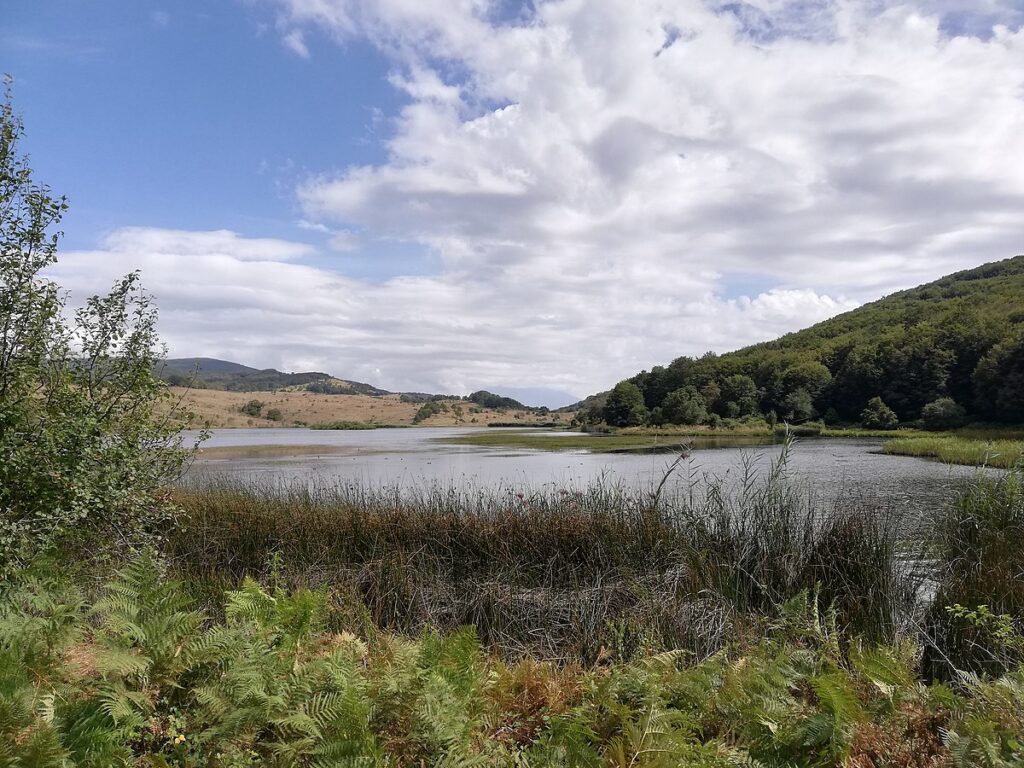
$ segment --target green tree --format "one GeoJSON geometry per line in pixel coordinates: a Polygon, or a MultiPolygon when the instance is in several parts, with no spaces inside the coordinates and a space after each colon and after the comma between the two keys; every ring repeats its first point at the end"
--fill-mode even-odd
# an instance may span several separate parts
{"type": "Polygon", "coordinates": [[[898,425],[898,418],[895,412],[885,404],[881,397],[876,396],[870,399],[861,414],[861,421],[863,426],[868,429],[889,430],[896,429],[898,425]]]}
{"type": "Polygon", "coordinates": [[[703,398],[694,386],[687,386],[672,392],[665,398],[662,408],[662,418],[665,422],[673,424],[685,424],[689,425],[703,423],[707,418],[708,412],[703,398]]]}
{"type": "Polygon", "coordinates": [[[723,415],[734,418],[757,414],[759,397],[757,386],[751,377],[741,374],[735,374],[724,379],[721,384],[721,396],[723,415]]]}
{"type": "Polygon", "coordinates": [[[18,154],[24,126],[13,110],[9,92],[0,112],[0,457],[0,575],[44,551],[67,545],[96,556],[103,547],[139,546],[150,541],[172,520],[174,510],[164,489],[179,474],[188,455],[179,435],[188,415],[175,408],[166,387],[154,374],[162,351],[155,332],[156,312],[134,273],[118,282],[109,295],[92,297],[77,312],[71,313],[58,286],[42,277],[43,271],[55,263],[59,236],[54,230],[67,207],[65,201],[34,181],[26,158],[18,154]]]}
{"type": "Polygon", "coordinates": [[[956,429],[965,425],[967,418],[967,410],[950,398],[946,397],[935,400],[925,406],[922,410],[922,419],[925,429],[936,431],[956,429]]]}
{"type": "Polygon", "coordinates": [[[784,400],[784,411],[787,420],[792,422],[797,423],[809,420],[813,418],[815,414],[812,396],[805,388],[801,387],[788,393],[784,400]]]}
{"type": "Polygon", "coordinates": [[[1017,423],[1024,422],[1024,332],[1018,332],[1016,335],[994,346],[979,362],[973,376],[977,407],[986,417],[1001,421],[1017,423]]]}
{"type": "Polygon", "coordinates": [[[647,413],[642,393],[635,383],[624,381],[616,385],[609,394],[604,407],[604,419],[609,425],[618,427],[635,426],[643,423],[646,418],[647,413]]]}

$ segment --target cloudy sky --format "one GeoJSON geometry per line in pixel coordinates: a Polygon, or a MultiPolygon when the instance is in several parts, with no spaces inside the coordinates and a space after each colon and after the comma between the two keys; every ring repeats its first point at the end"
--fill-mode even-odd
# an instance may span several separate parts
{"type": "Polygon", "coordinates": [[[558,0],[163,0],[0,0],[0,69],[13,75],[36,176],[70,198],[63,252],[53,276],[79,297],[101,290],[119,274],[138,268],[161,308],[161,331],[174,356],[206,355],[286,370],[321,370],[395,390],[463,392],[483,387],[557,405],[682,354],[725,351],[792,331],[896,290],[1024,250],[1024,0],[558,0]]]}

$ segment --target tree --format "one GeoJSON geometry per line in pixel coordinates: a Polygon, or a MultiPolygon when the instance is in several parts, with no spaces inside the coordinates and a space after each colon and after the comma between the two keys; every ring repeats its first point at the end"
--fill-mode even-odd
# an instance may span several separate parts
{"type": "Polygon", "coordinates": [[[925,429],[935,431],[954,429],[961,427],[966,423],[967,410],[950,398],[946,397],[935,400],[925,406],[922,410],[922,419],[925,429]]]}
{"type": "Polygon", "coordinates": [[[720,398],[723,403],[723,415],[733,418],[757,414],[759,395],[757,386],[751,377],[741,374],[735,374],[724,379],[721,384],[721,393],[720,398]]]}
{"type": "Polygon", "coordinates": [[[868,429],[889,430],[896,429],[899,423],[896,413],[883,402],[882,398],[877,396],[870,399],[861,414],[861,421],[863,426],[868,429]]]}
{"type": "Polygon", "coordinates": [[[973,376],[978,410],[990,418],[1002,421],[1017,423],[1024,422],[1024,332],[1018,332],[1016,335],[994,346],[979,362],[973,376]]]}
{"type": "Polygon", "coordinates": [[[635,426],[643,423],[647,415],[642,393],[635,383],[624,381],[616,385],[609,394],[604,407],[604,419],[609,425],[618,427],[635,426]]]}
{"type": "Polygon", "coordinates": [[[155,332],[156,312],[133,272],[117,283],[109,295],[92,297],[75,313],[68,312],[64,294],[41,274],[56,261],[59,234],[54,231],[68,205],[34,180],[27,159],[17,154],[24,127],[12,109],[9,89],[0,114],[0,457],[0,576],[40,553],[69,545],[95,556],[109,547],[137,547],[152,541],[173,518],[174,509],[165,490],[168,482],[178,476],[188,456],[179,435],[188,415],[175,406],[165,384],[154,374],[162,351],[155,332]]]}
{"type": "Polygon", "coordinates": [[[708,412],[703,398],[693,386],[686,386],[670,393],[665,399],[662,408],[662,418],[665,422],[673,424],[683,424],[690,425],[703,423],[707,418],[708,412]]]}
{"type": "Polygon", "coordinates": [[[797,423],[809,420],[813,418],[815,414],[812,397],[810,393],[805,389],[801,387],[788,393],[784,400],[785,409],[784,410],[787,420],[797,423]]]}

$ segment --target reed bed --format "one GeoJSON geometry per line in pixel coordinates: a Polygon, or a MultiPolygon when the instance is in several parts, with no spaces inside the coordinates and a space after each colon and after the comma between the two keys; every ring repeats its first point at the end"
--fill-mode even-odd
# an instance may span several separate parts
{"type": "Polygon", "coordinates": [[[886,443],[882,451],[888,454],[938,459],[943,462],[971,466],[983,466],[1007,469],[1020,466],[1024,458],[1024,440],[1016,439],[1001,439],[993,440],[955,435],[941,435],[899,438],[886,443]]]}
{"type": "Polygon", "coordinates": [[[375,626],[406,633],[473,625],[484,644],[507,656],[529,655],[588,662],[610,654],[624,658],[655,649],[684,647],[705,655],[746,634],[756,633],[780,605],[802,593],[815,594],[822,606],[833,607],[837,623],[853,633],[882,641],[893,639],[912,618],[920,584],[901,548],[901,527],[895,515],[851,498],[825,503],[805,484],[788,476],[785,451],[780,461],[766,468],[750,456],[737,483],[725,484],[713,478],[691,478],[640,491],[606,481],[583,488],[503,489],[433,486],[380,489],[356,485],[272,486],[256,483],[189,488],[178,494],[187,522],[167,543],[168,558],[182,579],[214,595],[248,577],[277,581],[288,588],[330,586],[341,612],[356,610],[375,626]]]}

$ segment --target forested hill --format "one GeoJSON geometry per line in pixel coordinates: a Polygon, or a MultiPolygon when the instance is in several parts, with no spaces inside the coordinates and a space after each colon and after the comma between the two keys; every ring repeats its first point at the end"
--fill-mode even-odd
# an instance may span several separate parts
{"type": "MultiPolygon", "coordinates": [[[[799,421],[820,416],[832,421],[859,421],[869,401],[878,398],[903,422],[917,420],[927,405],[937,401],[958,420],[984,420],[1009,423],[1024,423],[1024,255],[958,273],[887,297],[798,332],[719,356],[710,353],[698,359],[683,357],[627,380],[639,388],[647,418],[657,422],[696,423],[702,420],[776,414],[777,418],[799,421]]],[[[612,421],[639,422],[640,407],[624,408],[621,401],[636,393],[622,383],[612,392],[612,421]]]]}
{"type": "Polygon", "coordinates": [[[290,388],[297,388],[325,394],[362,394],[379,396],[390,394],[385,390],[360,382],[338,379],[325,372],[284,373],[275,369],[257,369],[237,363],[218,359],[196,357],[163,360],[157,371],[158,375],[174,385],[182,385],[200,389],[218,389],[230,391],[266,391],[290,388]]]}

